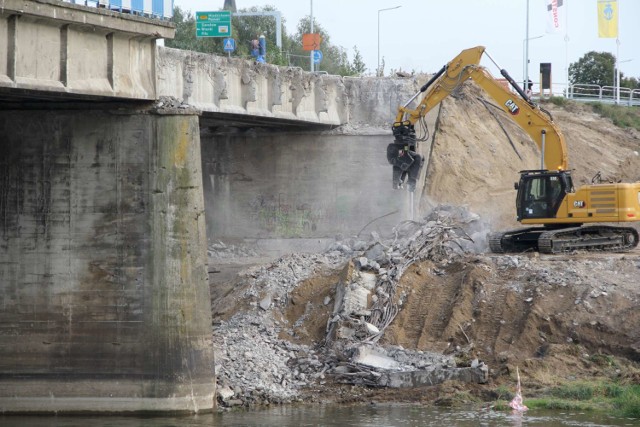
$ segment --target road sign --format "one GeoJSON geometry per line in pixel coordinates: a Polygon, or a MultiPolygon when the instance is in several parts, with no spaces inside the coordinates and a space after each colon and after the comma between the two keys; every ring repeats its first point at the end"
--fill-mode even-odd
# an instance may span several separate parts
{"type": "Polygon", "coordinates": [[[233,52],[235,49],[235,40],[232,38],[225,38],[223,41],[223,48],[225,52],[233,52]]]}
{"type": "Polygon", "coordinates": [[[231,11],[217,11],[215,12],[196,12],[196,37],[227,37],[231,36],[231,11]]]}
{"type": "Polygon", "coordinates": [[[314,50],[313,53],[313,58],[314,64],[318,64],[322,61],[323,57],[322,51],[318,50],[314,50]]]}
{"type": "Polygon", "coordinates": [[[320,46],[322,39],[321,35],[318,33],[308,33],[303,35],[302,43],[303,45],[303,50],[308,51],[317,50],[320,46]]]}

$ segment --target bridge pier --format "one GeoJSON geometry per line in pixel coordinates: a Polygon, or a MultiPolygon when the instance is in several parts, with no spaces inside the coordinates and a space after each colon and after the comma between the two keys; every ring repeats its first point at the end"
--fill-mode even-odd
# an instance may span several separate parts
{"type": "Polygon", "coordinates": [[[198,117],[193,110],[112,110],[21,110],[0,112],[0,239],[0,412],[78,412],[205,411],[213,409],[215,398],[210,298],[207,275],[206,240],[198,117]]]}

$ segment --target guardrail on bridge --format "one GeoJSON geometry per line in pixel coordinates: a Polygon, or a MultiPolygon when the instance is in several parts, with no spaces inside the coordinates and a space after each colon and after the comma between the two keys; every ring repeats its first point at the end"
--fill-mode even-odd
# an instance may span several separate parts
{"type": "MultiPolygon", "coordinates": [[[[616,103],[617,97],[617,88],[613,86],[603,86],[592,84],[574,84],[569,87],[568,99],[586,102],[593,102],[616,103]]],[[[619,104],[631,106],[640,106],[640,89],[632,89],[621,87],[619,89],[619,104]]]]}

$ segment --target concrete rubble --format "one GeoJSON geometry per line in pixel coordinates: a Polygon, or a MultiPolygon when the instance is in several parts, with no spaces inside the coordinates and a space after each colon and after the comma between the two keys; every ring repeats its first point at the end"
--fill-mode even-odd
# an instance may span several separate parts
{"type": "MultiPolygon", "coordinates": [[[[336,241],[322,254],[294,254],[282,257],[270,265],[250,268],[243,273],[246,283],[237,298],[247,302],[247,309],[238,311],[226,320],[214,321],[214,337],[219,404],[223,407],[243,406],[291,402],[299,399],[301,391],[315,383],[322,384],[333,381],[374,386],[403,387],[419,384],[433,384],[449,379],[479,382],[486,382],[488,369],[484,364],[471,368],[456,368],[452,357],[436,353],[408,350],[397,346],[386,348],[378,344],[408,295],[396,295],[396,285],[403,273],[412,263],[428,259],[438,263],[449,263],[472,248],[473,241],[463,227],[470,230],[478,218],[461,208],[438,207],[421,221],[406,221],[394,228],[392,238],[385,239],[373,232],[367,239],[353,238],[336,241]],[[333,304],[333,314],[329,320],[324,341],[312,346],[293,343],[283,337],[295,335],[292,328],[280,314],[288,305],[291,292],[302,282],[322,270],[337,270],[346,265],[346,276],[337,284],[335,302],[325,296],[324,305],[333,304]]],[[[210,256],[234,251],[221,242],[210,245],[210,256]]],[[[303,315],[297,322],[306,321],[303,315]]]]}
{"type": "Polygon", "coordinates": [[[450,263],[466,252],[464,242],[474,243],[462,226],[477,221],[477,217],[461,209],[446,208],[441,206],[435,209],[421,221],[407,221],[400,224],[394,229],[394,239],[385,241],[374,235],[374,241],[361,256],[354,257],[350,262],[345,276],[338,285],[333,313],[327,325],[327,334],[324,345],[335,355],[330,372],[338,381],[371,386],[407,387],[419,385],[433,385],[449,379],[456,379],[464,381],[487,382],[489,369],[483,364],[472,369],[473,374],[455,368],[454,360],[438,354],[417,353],[395,348],[390,353],[376,344],[384,335],[384,331],[393,321],[408,296],[404,294],[397,296],[397,285],[405,270],[415,262],[429,260],[439,263],[450,263]],[[402,371],[405,375],[395,375],[402,371]]]}
{"type": "Polygon", "coordinates": [[[207,252],[210,260],[225,260],[249,257],[256,257],[260,255],[256,250],[245,245],[226,244],[220,241],[209,244],[207,252]]]}

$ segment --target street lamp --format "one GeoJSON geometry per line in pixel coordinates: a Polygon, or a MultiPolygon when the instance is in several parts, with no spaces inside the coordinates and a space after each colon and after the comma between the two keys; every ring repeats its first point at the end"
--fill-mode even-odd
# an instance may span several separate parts
{"type": "Polygon", "coordinates": [[[537,36],[523,39],[523,54],[524,58],[523,71],[523,89],[526,90],[527,88],[526,86],[529,79],[528,66],[529,62],[529,58],[528,41],[531,40],[538,39],[544,37],[544,35],[537,36]]]}
{"type": "Polygon", "coordinates": [[[400,8],[402,6],[400,5],[397,6],[378,10],[378,52],[377,65],[376,76],[380,76],[381,72],[380,67],[380,12],[396,9],[400,8]]]}
{"type": "Polygon", "coordinates": [[[633,61],[633,59],[629,59],[620,61],[617,61],[617,56],[616,58],[616,63],[614,66],[614,83],[616,92],[615,99],[616,97],[615,103],[619,105],[620,99],[620,71],[619,64],[633,61]]]}
{"type": "MultiPolygon", "coordinates": [[[[312,35],[314,30],[313,13],[313,0],[310,0],[310,32],[312,35]]],[[[314,50],[310,50],[310,71],[314,73],[314,50]]]]}

